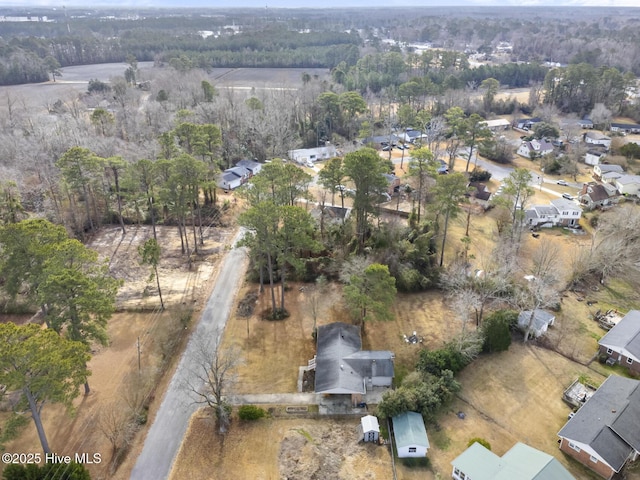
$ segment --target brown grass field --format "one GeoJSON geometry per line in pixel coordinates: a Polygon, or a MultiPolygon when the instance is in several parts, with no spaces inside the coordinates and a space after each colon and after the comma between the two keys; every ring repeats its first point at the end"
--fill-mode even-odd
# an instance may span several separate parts
{"type": "MultiPolygon", "coordinates": [[[[640,307],[640,294],[636,284],[618,278],[603,287],[565,295],[555,326],[549,331],[547,349],[535,344],[523,345],[517,337],[508,353],[480,357],[459,376],[463,387],[460,397],[445,411],[439,421],[439,431],[429,426],[432,448],[429,454],[431,468],[396,465],[399,480],[446,478],[450,473],[450,461],[463,451],[470,437],[486,437],[497,454],[505,453],[516,441],[522,441],[557,457],[579,478],[593,478],[581,467],[557,451],[556,436],[569,410],[560,400],[562,389],[583,372],[598,382],[613,371],[594,362],[586,366],[596,350],[597,339],[605,333],[589,317],[597,309],[617,308],[622,311],[640,307]],[[463,421],[455,415],[459,410],[467,414],[463,421]],[[588,306],[586,300],[599,302],[588,306]]],[[[272,418],[248,425],[235,419],[228,434],[219,438],[206,411],[193,416],[191,426],[176,462],[172,478],[255,478],[259,479],[306,478],[307,472],[322,474],[324,465],[335,479],[390,478],[391,460],[388,448],[358,445],[353,433],[359,419],[272,418]],[[357,476],[365,467],[370,469],[367,477],[357,476]]],[[[109,324],[111,346],[97,350],[91,361],[93,394],[77,400],[75,416],[69,416],[59,406],[47,405],[42,413],[52,448],[60,454],[102,453],[103,464],[89,466],[93,479],[127,479],[145,438],[144,427],[138,434],[127,458],[115,474],[109,473],[110,447],[97,425],[100,412],[122,398],[126,375],[137,373],[136,339],[142,338],[142,369],[157,367],[163,352],[151,339],[167,318],[148,313],[117,313],[109,324]]],[[[228,321],[224,342],[241,347],[244,359],[235,393],[283,393],[295,391],[299,365],[305,365],[316,351],[311,335],[314,325],[310,304],[315,286],[292,283],[286,297],[290,317],[277,323],[261,320],[260,313],[268,307],[268,295],[260,296],[253,317],[234,316],[228,321]]],[[[424,338],[424,347],[437,348],[460,332],[462,323],[449,308],[449,301],[439,290],[422,293],[398,295],[392,322],[367,324],[363,341],[365,349],[389,349],[396,353],[397,376],[412,370],[421,347],[404,343],[403,335],[415,331],[424,338]]],[[[198,270],[190,271],[180,262],[175,233],[167,230],[163,237],[172,248],[167,251],[160,276],[170,302],[195,309],[196,315],[215,278],[215,267],[229,240],[230,232],[210,239],[205,259],[198,270]]],[[[134,260],[137,244],[146,237],[141,231],[119,243],[117,231],[108,230],[95,243],[120,271],[128,284],[118,299],[130,309],[150,309],[158,302],[152,290],[145,297],[146,275],[134,260]]],[[[587,239],[556,229],[542,232],[540,238],[525,237],[521,252],[523,276],[532,252],[544,241],[554,242],[562,252],[559,268],[566,270],[573,250],[587,239]]],[[[471,256],[475,268],[480,268],[494,246],[495,222],[492,212],[471,216],[471,256]]],[[[333,284],[322,294],[316,321],[320,324],[350,320],[341,300],[341,286],[333,284]]],[[[466,218],[463,214],[451,223],[444,263],[450,262],[461,250],[466,218]]],[[[34,427],[30,422],[16,440],[6,445],[9,452],[40,451],[34,427]]],[[[171,367],[158,385],[150,406],[149,425],[171,374],[171,367]]],[[[247,283],[238,298],[258,286],[247,283]]],[[[537,201],[548,201],[543,192],[537,201]]]]}

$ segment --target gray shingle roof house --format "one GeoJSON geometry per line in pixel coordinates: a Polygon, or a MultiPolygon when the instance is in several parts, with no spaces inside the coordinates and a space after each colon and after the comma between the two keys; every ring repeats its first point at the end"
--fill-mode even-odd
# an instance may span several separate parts
{"type": "Polygon", "coordinates": [[[476,441],[460,455],[450,463],[453,465],[452,479],[463,480],[469,479],[480,480],[576,480],[562,465],[559,461],[552,456],[522,443],[517,443],[501,457],[487,449],[476,441]]]}
{"type": "Polygon", "coordinates": [[[251,172],[251,175],[255,175],[261,171],[262,166],[259,162],[247,159],[244,159],[237,162],[236,166],[241,167],[243,167],[251,172]]]}
{"type": "Polygon", "coordinates": [[[631,371],[640,375],[640,310],[631,310],[603,337],[598,342],[601,353],[605,354],[614,359],[620,364],[627,367],[631,371]]]}
{"type": "Polygon", "coordinates": [[[624,173],[624,170],[622,166],[613,164],[600,164],[594,166],[593,172],[594,176],[599,177],[606,173],[611,172],[624,173]]]}
{"type": "Polygon", "coordinates": [[[618,123],[612,122],[610,125],[610,130],[613,132],[638,133],[640,132],[640,125],[636,124],[618,123]]]}
{"type": "MultiPolygon", "coordinates": [[[[553,325],[555,320],[555,316],[544,310],[540,309],[536,309],[533,314],[532,337],[538,337],[546,333],[548,327],[553,325]]],[[[519,313],[518,318],[518,325],[521,329],[526,330],[531,319],[532,310],[526,310],[519,313]]]]}
{"type": "Polygon", "coordinates": [[[429,447],[429,443],[426,430],[423,419],[421,414],[414,412],[405,412],[405,413],[392,417],[393,433],[395,441],[398,458],[419,457],[425,457],[429,447]]]}
{"type": "Polygon", "coordinates": [[[525,221],[527,225],[532,226],[544,227],[567,226],[571,227],[578,224],[583,210],[575,203],[563,198],[559,198],[551,201],[551,205],[533,205],[525,211],[525,221]]]}
{"type": "Polygon", "coordinates": [[[608,479],[621,470],[627,462],[636,460],[640,455],[640,381],[613,375],[608,377],[600,387],[569,420],[559,432],[561,450],[604,477],[608,479]]]}
{"type": "Polygon", "coordinates": [[[218,179],[218,186],[226,190],[232,190],[239,187],[246,182],[251,175],[250,171],[244,167],[240,166],[238,166],[227,169],[221,173],[218,179]]]}
{"type": "Polygon", "coordinates": [[[315,365],[315,392],[325,394],[365,394],[367,390],[375,386],[391,386],[394,374],[393,353],[389,351],[361,351],[362,346],[359,327],[340,322],[337,322],[318,327],[317,336],[317,349],[315,365]]]}
{"type": "Polygon", "coordinates": [[[530,141],[523,141],[517,151],[517,154],[524,157],[532,159],[533,158],[538,158],[544,156],[548,154],[553,153],[554,149],[552,144],[543,139],[539,140],[534,139],[530,141]]]}

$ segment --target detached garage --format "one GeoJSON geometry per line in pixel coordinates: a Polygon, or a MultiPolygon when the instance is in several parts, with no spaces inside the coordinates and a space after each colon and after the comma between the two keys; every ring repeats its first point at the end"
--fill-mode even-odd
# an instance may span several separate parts
{"type": "Polygon", "coordinates": [[[419,457],[426,457],[429,446],[429,443],[423,419],[421,414],[414,412],[406,412],[392,418],[393,432],[397,453],[399,458],[419,457]]]}

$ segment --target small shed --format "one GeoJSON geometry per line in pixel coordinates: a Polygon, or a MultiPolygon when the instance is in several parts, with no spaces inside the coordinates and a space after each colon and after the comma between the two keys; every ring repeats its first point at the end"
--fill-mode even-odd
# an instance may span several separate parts
{"type": "Polygon", "coordinates": [[[532,315],[532,310],[521,311],[518,317],[518,325],[525,333],[531,323],[531,332],[533,337],[539,337],[547,331],[548,327],[554,325],[555,317],[553,314],[541,309],[535,309],[532,315]]]}
{"type": "Polygon", "coordinates": [[[392,418],[393,430],[398,458],[421,457],[426,457],[429,446],[429,443],[426,430],[423,419],[421,414],[414,412],[406,412],[392,418]]]}
{"type": "Polygon", "coordinates": [[[361,426],[363,437],[363,442],[378,442],[379,438],[380,429],[379,424],[377,417],[371,415],[367,415],[361,418],[361,426]]]}

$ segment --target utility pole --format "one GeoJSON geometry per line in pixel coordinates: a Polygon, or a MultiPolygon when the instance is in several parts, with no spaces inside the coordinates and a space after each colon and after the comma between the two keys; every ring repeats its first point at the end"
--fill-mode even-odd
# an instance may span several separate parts
{"type": "Polygon", "coordinates": [[[141,352],[139,336],[138,335],[136,344],[137,350],[138,363],[138,367],[139,375],[141,372],[141,352]]]}

